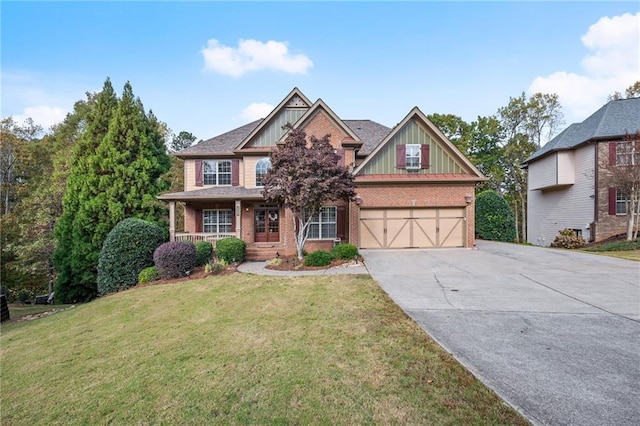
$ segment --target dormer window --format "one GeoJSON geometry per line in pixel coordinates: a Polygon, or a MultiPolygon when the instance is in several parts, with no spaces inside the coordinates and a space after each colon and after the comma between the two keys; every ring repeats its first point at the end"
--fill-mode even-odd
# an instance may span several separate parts
{"type": "Polygon", "coordinates": [[[231,185],[231,160],[208,160],[203,162],[203,181],[204,185],[231,185]]]}
{"type": "Polygon", "coordinates": [[[267,172],[271,166],[270,158],[263,158],[256,163],[255,176],[256,187],[263,187],[264,185],[263,180],[267,173],[267,172]]]}

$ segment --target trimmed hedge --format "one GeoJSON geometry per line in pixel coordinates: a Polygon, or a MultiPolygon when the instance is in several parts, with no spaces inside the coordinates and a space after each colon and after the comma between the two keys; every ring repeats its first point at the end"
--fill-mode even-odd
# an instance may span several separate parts
{"type": "Polygon", "coordinates": [[[313,266],[318,267],[330,265],[334,258],[332,254],[326,251],[318,250],[307,255],[304,259],[304,266],[313,266]]]}
{"type": "Polygon", "coordinates": [[[514,242],[516,238],[516,231],[515,220],[511,209],[505,200],[496,192],[492,190],[487,190],[482,192],[476,197],[475,210],[475,227],[477,236],[482,239],[489,240],[507,242],[514,242]]]}
{"type": "Polygon", "coordinates": [[[138,283],[141,284],[156,281],[160,279],[160,275],[156,266],[152,266],[144,269],[139,273],[138,278],[138,283]]]}
{"type": "Polygon", "coordinates": [[[202,266],[208,264],[212,260],[213,252],[213,246],[211,242],[205,241],[200,241],[195,244],[197,255],[197,261],[196,266],[202,266]]]}
{"type": "Polygon", "coordinates": [[[157,268],[161,278],[165,279],[169,279],[187,276],[192,271],[196,264],[197,260],[197,253],[195,245],[189,242],[183,242],[176,241],[163,244],[156,249],[153,256],[154,263],[157,268]]]}
{"type": "Polygon", "coordinates": [[[217,240],[216,245],[216,257],[230,263],[235,262],[243,262],[245,258],[246,244],[243,240],[233,237],[217,240]]]}
{"type": "Polygon", "coordinates": [[[101,251],[98,264],[97,284],[98,294],[102,295],[125,289],[134,286],[138,283],[138,274],[145,268],[153,265],[153,254],[155,249],[165,241],[165,234],[161,227],[151,222],[136,218],[128,218],[115,225],[106,238],[101,251]]]}
{"type": "Polygon", "coordinates": [[[333,247],[331,251],[332,255],[337,259],[345,259],[351,260],[355,258],[355,257],[359,255],[358,249],[354,245],[346,243],[341,243],[333,247]]]}

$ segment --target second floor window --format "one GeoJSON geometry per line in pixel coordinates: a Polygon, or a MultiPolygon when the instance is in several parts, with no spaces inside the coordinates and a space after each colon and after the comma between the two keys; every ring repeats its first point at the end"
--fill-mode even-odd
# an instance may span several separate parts
{"type": "Polygon", "coordinates": [[[406,144],[406,169],[420,169],[421,165],[420,163],[421,157],[421,145],[417,144],[406,144]]]}
{"type": "Polygon", "coordinates": [[[630,142],[618,142],[616,145],[616,165],[640,165],[640,151],[636,145],[636,143],[630,142]]]}
{"type": "Polygon", "coordinates": [[[264,187],[263,179],[271,166],[270,158],[263,158],[256,163],[256,170],[255,177],[256,187],[264,187]]]}
{"type": "Polygon", "coordinates": [[[203,161],[203,181],[204,185],[231,185],[231,160],[209,160],[207,161],[203,161]]]}

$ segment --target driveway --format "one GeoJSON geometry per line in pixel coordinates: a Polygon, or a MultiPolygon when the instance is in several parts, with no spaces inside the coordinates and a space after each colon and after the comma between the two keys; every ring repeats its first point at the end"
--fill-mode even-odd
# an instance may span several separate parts
{"type": "Polygon", "coordinates": [[[500,396],[526,416],[535,425],[640,425],[640,263],[590,254],[528,246],[479,241],[476,249],[394,250],[362,250],[369,272],[395,302],[443,347],[500,396]]]}

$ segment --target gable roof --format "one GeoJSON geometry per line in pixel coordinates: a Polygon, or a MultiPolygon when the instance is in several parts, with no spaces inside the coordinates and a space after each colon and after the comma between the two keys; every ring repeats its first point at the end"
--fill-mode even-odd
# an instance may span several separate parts
{"type": "MultiPolygon", "coordinates": [[[[331,119],[348,135],[356,142],[361,142],[358,136],[330,109],[322,99],[319,98],[293,126],[293,130],[302,126],[316,113],[321,110],[328,114],[331,119]]],[[[280,142],[284,142],[290,132],[285,132],[285,134],[281,137],[280,142]]]]}
{"type": "Polygon", "coordinates": [[[240,142],[236,149],[241,149],[245,147],[267,124],[271,122],[274,117],[288,106],[291,101],[299,100],[303,105],[303,107],[308,107],[312,104],[306,96],[295,86],[294,89],[273,109],[269,115],[240,142]]]}
{"type": "Polygon", "coordinates": [[[479,180],[486,180],[486,178],[455,146],[426,116],[417,106],[412,109],[402,121],[396,125],[376,147],[371,153],[359,166],[355,168],[353,173],[356,177],[360,171],[371,161],[375,158],[377,153],[399,133],[411,120],[416,119],[420,121],[434,133],[442,144],[450,151],[451,157],[466,167],[468,173],[475,176],[479,180]]]}
{"type": "Polygon", "coordinates": [[[610,101],[582,122],[572,124],[542,147],[522,163],[525,164],[557,151],[574,149],[579,146],[590,141],[617,139],[628,133],[635,133],[640,131],[640,98],[631,98],[610,101]]]}

